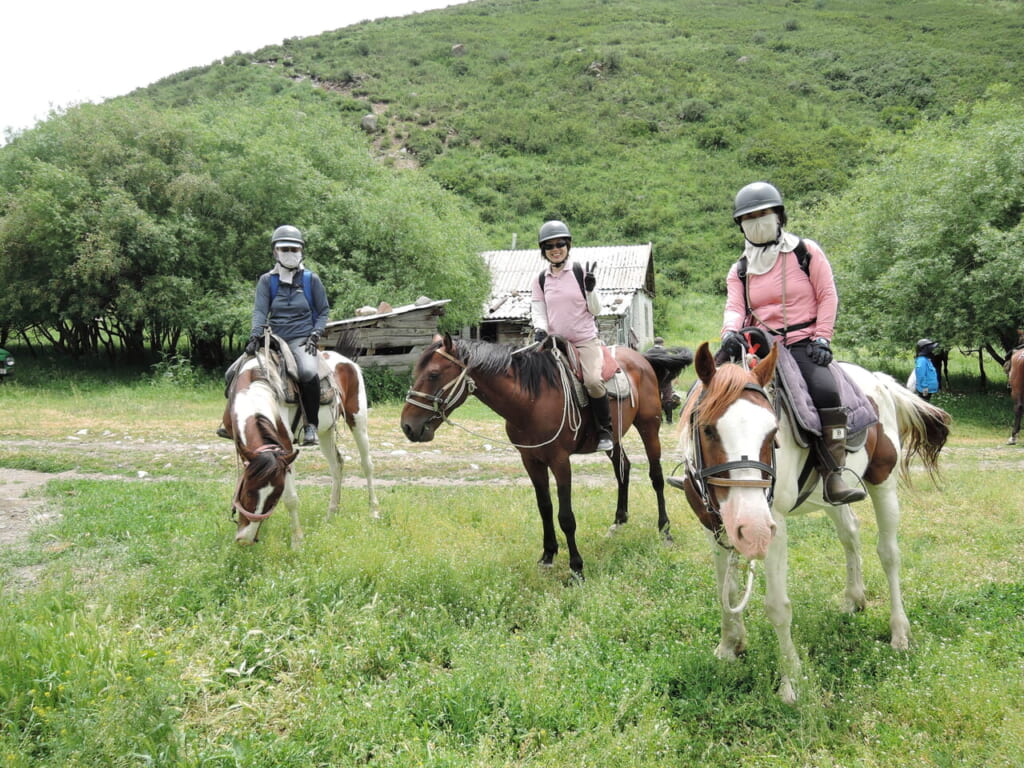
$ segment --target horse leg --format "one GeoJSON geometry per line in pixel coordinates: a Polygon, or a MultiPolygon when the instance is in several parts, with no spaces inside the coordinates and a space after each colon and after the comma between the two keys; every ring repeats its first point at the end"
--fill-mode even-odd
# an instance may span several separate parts
{"type": "Polygon", "coordinates": [[[360,455],[360,460],[367,486],[369,501],[369,509],[371,518],[380,519],[379,504],[375,493],[374,480],[374,471],[369,442],[366,412],[361,412],[348,418],[348,425],[355,441],[360,455]]]}
{"type": "Polygon", "coordinates": [[[648,475],[653,489],[656,495],[658,510],[658,528],[665,542],[669,543],[673,541],[670,531],[670,523],[667,511],[664,493],[665,482],[661,460],[660,423],[644,424],[635,421],[634,425],[641,437],[649,463],[648,475]]]}
{"type": "Polygon", "coordinates": [[[325,425],[321,423],[321,428],[319,432],[320,450],[326,461],[332,480],[332,486],[329,505],[324,520],[330,520],[339,507],[344,465],[344,459],[337,445],[335,423],[325,425]]]}
{"type": "Polygon", "coordinates": [[[628,520],[628,507],[629,499],[628,494],[631,463],[622,447],[621,442],[616,442],[609,456],[617,483],[617,503],[614,521],[608,534],[614,534],[620,526],[625,524],[628,520]]]}
{"type": "Polygon", "coordinates": [[[292,549],[296,550],[301,548],[304,536],[300,523],[299,516],[299,501],[297,492],[295,479],[293,470],[289,469],[286,476],[284,491],[282,495],[282,500],[285,504],[288,510],[291,524],[291,540],[290,544],[292,549]]]}
{"type": "Polygon", "coordinates": [[[558,502],[558,518],[560,527],[566,540],[567,548],[569,552],[569,564],[572,575],[579,581],[583,581],[584,577],[583,568],[583,560],[577,547],[575,536],[576,530],[576,523],[572,505],[571,492],[572,488],[571,477],[571,465],[568,455],[551,465],[551,469],[555,480],[558,502]]]}
{"type": "Polygon", "coordinates": [[[799,677],[801,664],[798,653],[791,636],[792,608],[787,589],[788,553],[788,540],[785,516],[776,515],[776,533],[768,548],[765,560],[765,578],[766,588],[765,605],[768,618],[775,630],[779,645],[780,679],[778,694],[784,703],[791,704],[795,702],[797,697],[795,684],[799,677]]]}
{"type": "Polygon", "coordinates": [[[866,604],[860,549],[859,522],[848,503],[840,506],[826,505],[826,511],[834,525],[839,539],[843,547],[846,560],[846,573],[847,577],[844,610],[851,613],[863,610],[866,604]]]}
{"type": "Polygon", "coordinates": [[[890,594],[890,618],[891,646],[897,650],[905,650],[909,648],[910,634],[910,625],[904,610],[900,577],[901,559],[897,536],[900,512],[894,478],[879,486],[868,486],[875,511],[878,531],[877,552],[888,582],[890,594]]]}
{"type": "Polygon", "coordinates": [[[523,453],[522,461],[534,488],[537,505],[542,524],[543,534],[543,551],[538,563],[542,567],[552,567],[554,558],[558,551],[558,544],[553,521],[553,507],[550,492],[547,466],[542,462],[535,459],[529,459],[523,453]]]}
{"type": "Polygon", "coordinates": [[[735,604],[737,589],[735,577],[735,569],[729,568],[730,552],[718,544],[713,536],[708,532],[707,536],[710,543],[715,567],[717,590],[720,601],[721,626],[720,641],[715,651],[715,656],[722,660],[733,661],[746,650],[746,631],[742,612],[735,613],[729,610],[730,604],[735,604]]]}
{"type": "Polygon", "coordinates": [[[1017,441],[1017,437],[1020,430],[1022,418],[1022,414],[1024,414],[1024,400],[1015,404],[1014,411],[1014,418],[1012,432],[1008,444],[1015,445],[1017,441]]]}

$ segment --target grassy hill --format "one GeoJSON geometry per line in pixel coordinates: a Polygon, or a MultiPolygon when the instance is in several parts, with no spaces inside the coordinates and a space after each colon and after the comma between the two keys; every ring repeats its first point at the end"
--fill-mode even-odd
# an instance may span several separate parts
{"type": "Polygon", "coordinates": [[[336,110],[339,130],[357,129],[363,114],[378,113],[378,128],[366,141],[384,162],[416,165],[471,203],[483,220],[481,247],[508,247],[514,233],[526,243],[546,216],[565,217],[579,242],[654,241],[662,287],[715,290],[737,243],[729,215],[734,190],[754,178],[772,179],[792,204],[809,206],[844,189],[857,170],[872,163],[888,139],[977,97],[993,82],[1020,83],[1024,24],[1020,2],[837,0],[708,3],[696,0],[480,0],[464,5],[402,18],[374,21],[225,58],[217,65],[172,76],[137,95],[170,106],[240,94],[260,105],[285,96],[336,110]]]}

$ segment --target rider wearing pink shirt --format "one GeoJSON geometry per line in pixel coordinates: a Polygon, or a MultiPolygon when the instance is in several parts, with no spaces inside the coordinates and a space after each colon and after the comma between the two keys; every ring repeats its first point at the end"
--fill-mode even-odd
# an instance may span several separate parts
{"type": "Polygon", "coordinates": [[[717,357],[718,362],[741,356],[745,342],[737,332],[744,327],[755,326],[764,330],[789,350],[803,378],[821,421],[822,435],[816,447],[824,485],[824,500],[835,505],[862,500],[866,495],[863,489],[847,487],[842,476],[846,458],[847,412],[842,406],[837,384],[830,366],[833,357],[830,345],[838,307],[838,297],[830,263],[818,244],[784,231],[787,219],[781,195],[774,186],[765,182],[755,182],[742,188],[734,200],[734,219],[745,236],[743,258],[731,268],[727,278],[727,296],[722,329],[722,345],[717,357]],[[806,250],[806,271],[797,253],[806,250]],[[745,264],[745,278],[741,276],[741,264],[745,264]]]}
{"type": "Polygon", "coordinates": [[[598,434],[597,451],[607,451],[613,448],[609,405],[606,388],[602,380],[603,352],[596,319],[600,311],[600,302],[595,290],[596,280],[593,271],[597,264],[588,264],[582,269],[583,285],[578,280],[568,255],[571,248],[571,233],[563,221],[552,220],[544,223],[540,228],[538,240],[542,255],[548,263],[542,286],[539,274],[532,282],[531,316],[537,342],[543,340],[549,333],[562,336],[576,347],[579,356],[584,385],[590,401],[590,408],[598,434]]]}

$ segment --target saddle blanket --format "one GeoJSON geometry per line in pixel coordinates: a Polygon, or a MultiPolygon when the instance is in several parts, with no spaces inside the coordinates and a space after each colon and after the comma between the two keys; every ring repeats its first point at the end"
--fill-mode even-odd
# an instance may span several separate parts
{"type": "MultiPolygon", "coordinates": [[[[807,448],[806,436],[810,435],[816,438],[821,436],[821,425],[820,418],[791,352],[784,345],[778,344],[776,375],[785,411],[794,427],[794,433],[803,446],[807,448]]],[[[863,443],[867,429],[878,421],[873,405],[839,363],[833,361],[828,367],[836,379],[842,405],[846,408],[848,416],[847,433],[847,450],[857,450],[863,443]]]]}

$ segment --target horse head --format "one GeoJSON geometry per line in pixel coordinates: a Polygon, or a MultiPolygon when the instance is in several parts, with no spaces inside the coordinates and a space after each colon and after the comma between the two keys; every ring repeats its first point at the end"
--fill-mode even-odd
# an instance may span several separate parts
{"type": "Polygon", "coordinates": [[[777,525],[772,516],[770,496],[774,478],[773,449],[778,426],[775,412],[764,390],[775,374],[776,348],[749,371],[739,364],[727,363],[717,368],[707,342],[696,351],[695,367],[700,383],[688,401],[681,418],[682,443],[687,459],[686,487],[688,500],[701,521],[722,541],[723,533],[730,546],[749,559],[764,559],[777,525]]]}
{"type": "Polygon", "coordinates": [[[473,383],[468,374],[468,364],[462,360],[454,342],[448,333],[442,338],[438,336],[421,356],[414,370],[414,381],[406,396],[406,402],[401,415],[401,427],[407,438],[413,442],[428,442],[433,439],[436,428],[447,418],[448,414],[462,404],[472,391],[473,383]]]}
{"type": "Polygon", "coordinates": [[[243,453],[243,469],[232,503],[232,512],[237,515],[237,528],[235,541],[241,544],[251,544],[256,542],[261,522],[271,515],[286,489],[292,465],[299,454],[298,449],[287,450],[278,445],[271,444],[243,453]]]}

